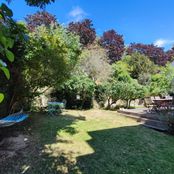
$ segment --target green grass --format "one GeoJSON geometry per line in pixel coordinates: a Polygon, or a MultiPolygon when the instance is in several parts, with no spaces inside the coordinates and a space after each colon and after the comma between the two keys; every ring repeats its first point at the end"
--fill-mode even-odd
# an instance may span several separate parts
{"type": "Polygon", "coordinates": [[[133,120],[119,115],[114,111],[107,111],[91,110],[89,111],[69,111],[64,113],[64,115],[57,117],[51,117],[40,114],[33,114],[30,122],[29,133],[31,137],[31,143],[27,149],[25,149],[23,153],[18,156],[17,160],[9,161],[8,168],[4,171],[11,174],[20,172],[27,168],[26,173],[31,174],[66,174],[80,174],[78,173],[87,174],[174,174],[174,137],[143,127],[133,120]]]}

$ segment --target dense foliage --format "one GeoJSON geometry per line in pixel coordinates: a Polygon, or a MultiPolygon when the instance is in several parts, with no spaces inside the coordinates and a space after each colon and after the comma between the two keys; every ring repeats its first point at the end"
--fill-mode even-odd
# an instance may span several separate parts
{"type": "Polygon", "coordinates": [[[67,108],[91,108],[92,106],[92,100],[95,88],[95,83],[87,76],[83,74],[78,74],[74,75],[59,88],[58,89],[56,93],[56,97],[60,99],[58,100],[66,100],[67,102],[67,108]]]}
{"type": "Polygon", "coordinates": [[[105,49],[104,49],[96,43],[93,43],[93,44],[83,50],[81,58],[79,65],[79,69],[86,74],[93,80],[97,83],[103,82],[108,80],[109,77],[112,71],[111,66],[108,61],[108,58],[105,49]]]}
{"type": "Polygon", "coordinates": [[[49,27],[52,23],[52,25],[54,24],[55,25],[57,24],[57,20],[56,17],[49,13],[45,11],[40,11],[36,12],[37,13],[31,15],[27,15],[27,17],[25,18],[27,25],[27,27],[30,32],[34,31],[37,27],[43,25],[47,27],[49,27]]]}
{"type": "Polygon", "coordinates": [[[117,103],[118,100],[126,101],[126,103],[125,107],[128,108],[129,108],[132,100],[144,98],[144,97],[146,93],[146,88],[139,84],[138,84],[136,80],[131,80],[130,82],[120,81],[115,80],[109,83],[104,83],[104,84],[99,86],[99,88],[97,88],[97,95],[98,95],[97,99],[100,103],[101,105],[105,104],[103,102],[107,101],[107,108],[110,109],[112,105],[117,103]]]}
{"type": "Polygon", "coordinates": [[[129,56],[125,56],[123,60],[125,62],[126,62],[129,67],[131,75],[132,78],[137,79],[142,75],[147,74],[151,74],[155,73],[156,69],[156,67],[154,63],[146,56],[137,52],[133,53],[129,56]]]}
{"type": "MultiPolygon", "coordinates": [[[[55,2],[55,0],[25,0],[28,5],[31,6],[36,6],[41,8],[46,7],[44,6],[53,2],[55,2]]],[[[6,1],[10,2],[13,0],[8,0],[6,1]]]]}
{"type": "Polygon", "coordinates": [[[130,70],[130,68],[128,64],[122,61],[120,61],[116,62],[114,65],[113,63],[112,69],[113,67],[113,72],[112,77],[114,80],[126,82],[131,82],[132,79],[129,72],[130,70]]]}
{"type": "Polygon", "coordinates": [[[107,51],[109,57],[110,63],[113,63],[121,59],[121,58],[123,54],[125,49],[124,47],[124,43],[123,36],[118,34],[115,30],[111,30],[104,32],[102,37],[100,39],[100,43],[107,51]]]}
{"type": "MultiPolygon", "coordinates": [[[[13,14],[11,10],[4,4],[1,4],[0,9],[0,29],[1,27],[0,34],[0,69],[5,75],[7,79],[10,79],[10,73],[7,67],[7,61],[13,62],[14,60],[14,55],[12,51],[11,53],[11,50],[14,44],[15,35],[11,35],[13,34],[11,30],[12,29],[16,29],[17,26],[16,25],[12,18],[13,14]]],[[[2,102],[4,98],[4,94],[0,93],[0,103],[2,102]]]]}
{"type": "Polygon", "coordinates": [[[146,88],[141,85],[136,82],[138,81],[133,81],[130,83],[123,83],[121,87],[121,90],[120,94],[121,94],[120,98],[121,100],[125,100],[126,102],[126,107],[129,108],[130,108],[131,101],[137,99],[141,99],[145,97],[146,92],[146,88]]]}
{"type": "MultiPolygon", "coordinates": [[[[144,98],[146,96],[161,96],[170,94],[174,95],[173,89],[174,73],[174,68],[168,63],[173,61],[174,53],[174,49],[166,51],[162,48],[149,44],[134,43],[125,48],[123,37],[114,30],[109,30],[103,33],[101,37],[97,38],[95,29],[90,19],[85,19],[79,22],[71,22],[66,29],[58,24],[55,16],[45,11],[38,12],[32,15],[26,16],[26,25],[21,23],[16,23],[12,18],[13,13],[4,3],[0,7],[0,74],[0,103],[6,95],[6,99],[0,109],[5,108],[10,112],[18,102],[22,106],[29,105],[33,100],[37,96],[49,89],[55,90],[55,96],[60,100],[66,99],[68,108],[91,108],[93,103],[92,100],[96,99],[103,107],[107,103],[109,109],[114,104],[118,104],[118,100],[125,101],[125,107],[129,108],[132,100],[144,98]]],[[[37,0],[39,1],[26,0],[28,4],[42,7],[47,4],[55,0],[37,0]]]]}
{"type": "Polygon", "coordinates": [[[42,7],[40,8],[46,7],[44,6],[53,2],[55,2],[55,0],[24,0],[26,1],[28,5],[33,6],[42,7]]]}
{"type": "Polygon", "coordinates": [[[145,44],[137,43],[133,43],[128,47],[127,51],[127,55],[128,53],[129,55],[135,52],[140,52],[138,53],[143,54],[150,58],[150,60],[154,62],[156,64],[161,65],[165,65],[169,60],[170,62],[173,56],[174,56],[173,52],[169,51],[171,52],[165,52],[163,48],[155,46],[152,44],[145,44]]]}
{"type": "Polygon", "coordinates": [[[24,65],[23,60],[23,55],[25,47],[24,44],[25,37],[24,32],[25,34],[25,29],[24,25],[20,23],[16,23],[12,18],[12,12],[5,4],[1,4],[1,14],[2,16],[0,26],[1,24],[0,38],[1,42],[0,46],[1,61],[1,67],[4,72],[6,76],[9,80],[5,80],[7,79],[3,76],[0,76],[0,91],[4,92],[5,97],[5,101],[0,105],[1,114],[3,114],[11,112],[11,110],[14,104],[17,100],[21,100],[21,98],[20,97],[24,90],[25,86],[23,83],[22,76],[21,72],[24,65]]]}
{"type": "Polygon", "coordinates": [[[168,55],[168,59],[171,63],[174,59],[174,48],[173,46],[170,50],[166,51],[167,57],[168,55]]]}
{"type": "Polygon", "coordinates": [[[44,26],[39,27],[33,32],[29,34],[30,38],[27,44],[26,51],[26,55],[25,57],[27,61],[25,68],[24,74],[28,84],[33,92],[36,92],[39,88],[59,86],[68,78],[71,72],[75,66],[80,54],[80,48],[79,39],[71,33],[67,32],[65,28],[59,27],[54,27],[48,28],[44,26]]]}
{"type": "Polygon", "coordinates": [[[174,78],[174,68],[170,65],[165,66],[167,67],[161,67],[161,69],[159,73],[152,75],[151,79],[150,88],[150,94],[154,96],[159,96],[157,95],[164,96],[168,94],[168,93],[172,92],[171,89],[171,84],[174,78]]]}
{"type": "Polygon", "coordinates": [[[96,32],[94,27],[93,29],[93,25],[91,20],[90,19],[86,19],[80,22],[71,22],[68,26],[68,30],[78,35],[79,35],[80,39],[80,43],[84,46],[86,46],[94,42],[94,41],[96,37],[96,32]]]}

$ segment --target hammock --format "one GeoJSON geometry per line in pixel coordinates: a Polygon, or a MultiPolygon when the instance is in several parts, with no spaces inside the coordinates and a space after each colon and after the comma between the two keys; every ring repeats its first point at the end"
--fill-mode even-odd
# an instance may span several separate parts
{"type": "Polygon", "coordinates": [[[17,123],[19,123],[23,121],[28,118],[28,115],[21,112],[15,114],[13,114],[1,119],[0,120],[0,129],[2,127],[6,127],[11,126],[17,123]]]}

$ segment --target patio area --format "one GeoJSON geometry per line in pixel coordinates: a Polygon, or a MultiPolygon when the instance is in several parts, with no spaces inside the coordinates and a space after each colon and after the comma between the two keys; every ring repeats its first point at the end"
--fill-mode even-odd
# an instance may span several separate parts
{"type": "Polygon", "coordinates": [[[121,108],[121,109],[117,111],[120,113],[121,113],[132,116],[133,117],[137,118],[137,117],[155,120],[159,120],[158,114],[155,112],[150,111],[148,108],[141,108],[129,109],[125,109],[121,108]]]}
{"type": "Polygon", "coordinates": [[[167,123],[163,121],[160,120],[160,115],[159,117],[158,113],[154,112],[150,112],[148,108],[137,108],[135,109],[122,109],[118,110],[118,114],[119,113],[125,116],[130,117],[137,120],[137,121],[142,123],[144,126],[148,127],[161,131],[167,131],[167,123]]]}

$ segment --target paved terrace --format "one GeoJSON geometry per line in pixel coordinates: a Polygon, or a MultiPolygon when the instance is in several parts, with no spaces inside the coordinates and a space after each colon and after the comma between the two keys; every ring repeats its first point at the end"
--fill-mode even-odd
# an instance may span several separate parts
{"type": "Polygon", "coordinates": [[[148,108],[137,108],[135,109],[122,109],[118,110],[119,113],[125,116],[127,116],[137,120],[138,122],[142,122],[143,125],[147,127],[148,127],[162,131],[167,131],[167,126],[166,122],[160,120],[159,118],[160,118],[158,114],[154,112],[150,112],[148,108]]]}

